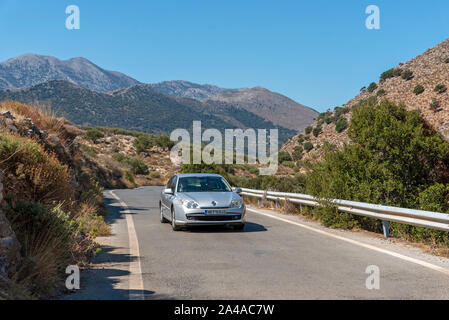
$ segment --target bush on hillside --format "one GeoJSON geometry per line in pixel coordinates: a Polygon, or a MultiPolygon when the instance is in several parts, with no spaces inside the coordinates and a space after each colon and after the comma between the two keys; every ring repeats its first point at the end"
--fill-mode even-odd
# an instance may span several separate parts
{"type": "Polygon", "coordinates": [[[434,89],[434,91],[440,94],[441,94],[447,91],[447,87],[443,84],[439,83],[441,84],[436,85],[434,89]]]}
{"type": "Polygon", "coordinates": [[[422,85],[418,84],[419,85],[416,85],[413,91],[415,95],[418,95],[424,92],[425,90],[425,89],[422,85]]]}
{"type": "Polygon", "coordinates": [[[413,73],[412,71],[407,69],[408,70],[404,70],[401,75],[402,79],[407,80],[407,81],[412,79],[413,77],[413,73]]]}
{"type": "Polygon", "coordinates": [[[339,133],[345,131],[348,126],[348,122],[346,118],[343,118],[339,120],[336,124],[336,131],[339,133]]]}
{"type": "Polygon", "coordinates": [[[295,161],[301,160],[302,159],[302,155],[303,151],[304,150],[302,146],[295,146],[295,147],[292,154],[292,159],[295,161]]]}
{"type": "Polygon", "coordinates": [[[393,78],[395,75],[395,69],[390,69],[386,71],[381,74],[380,79],[382,81],[384,81],[390,78],[393,78]]]}
{"type": "Polygon", "coordinates": [[[433,99],[429,107],[431,110],[435,112],[438,111],[438,110],[440,106],[440,102],[434,98],[433,99]]]}
{"type": "Polygon", "coordinates": [[[19,282],[31,291],[32,294],[42,297],[48,297],[53,293],[56,288],[60,287],[65,277],[65,269],[68,265],[73,263],[72,259],[73,239],[76,233],[75,225],[69,220],[69,216],[59,208],[50,208],[39,203],[20,200],[6,208],[5,213],[21,245],[21,254],[24,259],[24,264],[17,275],[19,282]]]}
{"type": "Polygon", "coordinates": [[[46,204],[61,203],[65,206],[71,205],[74,195],[68,168],[66,165],[62,165],[53,154],[47,154],[40,145],[33,141],[28,139],[10,135],[2,134],[0,137],[0,169],[7,175],[9,174],[17,178],[13,180],[7,179],[5,183],[5,193],[18,199],[30,200],[46,204]]]}
{"type": "Polygon", "coordinates": [[[367,89],[369,93],[371,93],[375,91],[378,87],[376,83],[374,82],[372,82],[368,87],[367,89]]]}
{"type": "Polygon", "coordinates": [[[94,143],[99,139],[103,138],[104,137],[104,133],[98,129],[96,128],[88,128],[86,131],[85,138],[92,141],[94,143]]]}
{"type": "Polygon", "coordinates": [[[112,156],[112,158],[116,161],[126,165],[129,165],[133,174],[140,174],[145,175],[149,173],[149,171],[147,165],[141,160],[134,158],[118,153],[112,156]]]}
{"type": "Polygon", "coordinates": [[[313,148],[313,144],[310,142],[306,142],[303,146],[305,151],[310,152],[313,148]]]}
{"type": "MultiPolygon", "coordinates": [[[[447,200],[449,193],[447,188],[449,181],[447,174],[449,167],[449,144],[436,132],[427,125],[418,111],[406,111],[405,106],[399,106],[387,101],[376,104],[371,102],[363,102],[354,109],[348,134],[353,143],[345,146],[343,150],[326,153],[323,161],[314,165],[312,170],[307,176],[306,193],[325,198],[335,198],[419,209],[432,208],[439,208],[448,212],[447,200]]],[[[329,226],[362,227],[369,230],[380,231],[382,226],[379,221],[351,215],[336,213],[334,208],[320,211],[320,218],[329,226]]],[[[449,234],[435,231],[424,231],[419,228],[393,223],[390,228],[393,235],[402,236],[406,235],[417,241],[435,241],[449,245],[449,234]]]]}
{"type": "Polygon", "coordinates": [[[278,153],[278,162],[281,163],[282,163],[286,161],[292,161],[292,157],[291,157],[290,153],[283,151],[282,151],[278,153]]]}

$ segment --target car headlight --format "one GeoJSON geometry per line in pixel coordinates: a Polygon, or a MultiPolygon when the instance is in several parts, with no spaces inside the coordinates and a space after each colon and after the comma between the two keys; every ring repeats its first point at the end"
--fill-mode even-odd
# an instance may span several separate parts
{"type": "Polygon", "coordinates": [[[184,200],[183,202],[183,206],[189,209],[195,209],[199,207],[199,204],[193,200],[184,200]]]}
{"type": "Polygon", "coordinates": [[[237,200],[232,200],[231,203],[230,207],[233,208],[238,208],[242,207],[243,203],[242,199],[235,199],[237,200]]]}

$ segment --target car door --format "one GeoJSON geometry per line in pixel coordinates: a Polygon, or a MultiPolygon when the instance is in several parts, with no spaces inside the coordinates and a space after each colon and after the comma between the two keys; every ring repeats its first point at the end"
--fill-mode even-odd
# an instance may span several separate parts
{"type": "MultiPolygon", "coordinates": [[[[169,188],[173,191],[173,195],[167,194],[167,207],[169,211],[175,198],[176,188],[177,180],[177,176],[174,176],[171,180],[171,182],[169,186],[167,187],[169,188]]],[[[169,215],[171,215],[171,212],[169,212],[169,215]]]]}
{"type": "MultiPolygon", "coordinates": [[[[169,198],[171,195],[165,194],[162,190],[161,199],[161,205],[163,212],[164,215],[166,216],[170,216],[169,209],[171,204],[169,198]]],[[[174,176],[170,178],[167,184],[164,189],[166,188],[170,188],[171,189],[173,179],[174,181],[174,176]]]]}

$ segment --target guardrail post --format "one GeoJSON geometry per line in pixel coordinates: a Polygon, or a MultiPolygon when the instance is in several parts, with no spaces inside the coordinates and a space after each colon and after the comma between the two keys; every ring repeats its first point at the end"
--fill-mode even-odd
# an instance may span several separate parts
{"type": "Polygon", "coordinates": [[[383,231],[384,236],[385,238],[389,238],[390,237],[389,226],[389,221],[382,221],[383,231]]]}

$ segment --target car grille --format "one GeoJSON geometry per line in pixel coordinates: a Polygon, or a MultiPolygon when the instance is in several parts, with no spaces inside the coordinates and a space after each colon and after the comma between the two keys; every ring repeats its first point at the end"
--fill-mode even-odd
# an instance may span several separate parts
{"type": "Polygon", "coordinates": [[[187,216],[187,219],[191,221],[228,221],[237,220],[241,219],[241,214],[235,215],[228,214],[228,215],[207,216],[206,215],[202,216],[187,216]]]}

